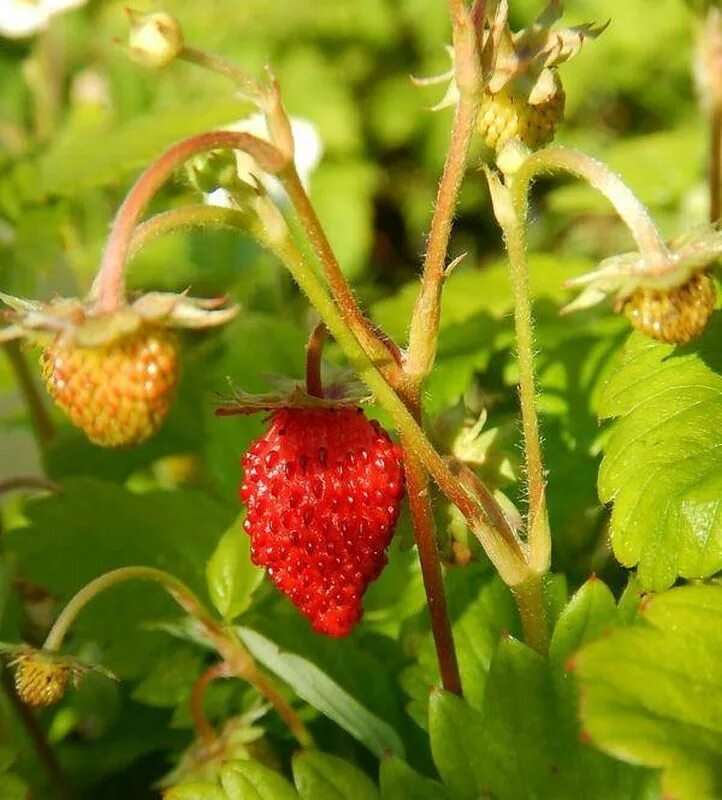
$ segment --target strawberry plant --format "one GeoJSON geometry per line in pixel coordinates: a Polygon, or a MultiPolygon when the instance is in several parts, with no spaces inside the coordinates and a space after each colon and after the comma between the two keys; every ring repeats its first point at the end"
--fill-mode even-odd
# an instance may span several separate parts
{"type": "Polygon", "coordinates": [[[722,796],[722,456],[722,358],[717,265],[722,252],[722,12],[718,3],[659,0],[652,15],[640,0],[569,2],[569,22],[555,0],[540,9],[527,0],[389,0],[301,3],[169,3],[163,11],[126,10],[112,3],[0,1],[0,298],[3,304],[0,428],[0,546],[0,798],[166,798],[170,800],[473,800],[720,800],[722,796]]]}

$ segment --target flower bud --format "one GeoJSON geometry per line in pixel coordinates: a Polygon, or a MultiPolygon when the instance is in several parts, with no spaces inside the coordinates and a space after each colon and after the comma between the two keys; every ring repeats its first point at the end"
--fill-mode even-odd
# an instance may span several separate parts
{"type": "Polygon", "coordinates": [[[173,61],[183,49],[184,43],[182,30],[176,18],[165,12],[156,12],[133,20],[128,41],[129,52],[132,59],[139,63],[152,68],[163,68],[173,61]]]}

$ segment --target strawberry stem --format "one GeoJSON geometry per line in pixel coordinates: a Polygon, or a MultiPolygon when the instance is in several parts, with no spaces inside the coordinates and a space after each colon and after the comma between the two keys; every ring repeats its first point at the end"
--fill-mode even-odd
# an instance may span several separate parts
{"type": "Polygon", "coordinates": [[[229,672],[249,683],[271,703],[302,747],[313,747],[313,739],[303,723],[275,686],[258,668],[255,662],[233,631],[217,622],[193,592],[181,581],[171,574],[151,567],[133,566],[121,568],[105,573],[81,588],[67,604],[52,626],[42,649],[49,652],[57,652],[75,619],[90,601],[107,589],[130,580],[152,581],[160,584],[184,611],[196,620],[223,660],[229,672]]]}
{"type": "Polygon", "coordinates": [[[519,378],[519,390],[528,494],[527,534],[530,551],[530,560],[536,570],[543,574],[549,569],[551,557],[551,539],[548,525],[542,520],[537,519],[537,513],[546,514],[545,491],[546,486],[536,401],[537,391],[534,364],[534,344],[532,308],[528,272],[525,218],[520,216],[512,201],[512,191],[502,184],[496,173],[487,172],[496,218],[503,231],[509,261],[514,300],[514,317],[519,378]]]}
{"type": "Polygon", "coordinates": [[[437,544],[436,529],[431,502],[428,474],[406,439],[402,437],[401,441],[404,455],[404,466],[410,510],[422,574],[441,681],[444,689],[458,695],[462,695],[462,686],[452,629],[449,617],[437,544]]]}
{"type": "Polygon", "coordinates": [[[54,424],[46,406],[44,398],[36,385],[35,380],[17,340],[4,343],[5,352],[14,373],[27,408],[37,443],[42,451],[51,443],[54,436],[54,424]]]}
{"type": "Polygon", "coordinates": [[[530,182],[539,174],[559,170],[565,171],[584,180],[607,197],[632,235],[641,254],[652,263],[668,263],[671,257],[668,249],[648,210],[625,183],[606,164],[579,151],[554,145],[535,152],[528,156],[514,173],[512,181],[507,176],[514,205],[520,220],[526,220],[530,182]]]}
{"type": "Polygon", "coordinates": [[[710,221],[714,224],[719,222],[722,210],[722,107],[717,103],[712,112],[710,126],[710,152],[709,175],[709,189],[710,221]]]}
{"type": "Polygon", "coordinates": [[[285,165],[285,159],[273,145],[244,132],[214,131],[188,138],[170,147],[143,172],[129,192],[116,215],[105,248],[93,291],[97,297],[98,307],[102,313],[112,313],[124,304],[124,272],[135,227],[150,201],[178,166],[196,154],[222,148],[236,149],[246,152],[256,160],[260,167],[271,174],[277,174],[285,165]]]}
{"type": "Polygon", "coordinates": [[[398,386],[403,377],[394,357],[388,347],[362,312],[334,254],[320,221],[293,165],[289,165],[278,177],[286,191],[314,252],[322,265],[331,293],[342,312],[345,319],[356,335],[368,357],[375,363],[393,386],[398,386]]]}
{"type": "Polygon", "coordinates": [[[205,748],[210,749],[217,740],[217,735],[205,714],[203,706],[203,696],[207,687],[216,679],[230,677],[228,666],[223,662],[219,662],[206,669],[195,681],[192,687],[189,700],[189,708],[191,717],[199,739],[205,748]]]}
{"type": "Polygon", "coordinates": [[[128,263],[151,242],[164,235],[178,231],[202,228],[217,227],[242,230],[248,227],[248,218],[246,213],[240,209],[198,204],[174,209],[154,215],[136,227],[133,233],[128,249],[127,259],[128,263]]]}
{"type": "Polygon", "coordinates": [[[324,398],[321,369],[323,350],[328,331],[326,327],[323,323],[319,323],[314,328],[309,338],[306,348],[306,388],[308,395],[320,398],[324,398]]]}
{"type": "Polygon", "coordinates": [[[440,318],[440,307],[447,253],[454,215],[460,189],[466,169],[468,155],[479,107],[481,91],[480,61],[474,24],[464,3],[459,0],[449,0],[454,34],[454,52],[455,78],[460,94],[455,113],[448,153],[438,190],[424,263],[421,288],[417,298],[410,329],[408,355],[405,370],[412,387],[412,396],[419,394],[422,382],[431,369],[435,359],[440,318]]]}

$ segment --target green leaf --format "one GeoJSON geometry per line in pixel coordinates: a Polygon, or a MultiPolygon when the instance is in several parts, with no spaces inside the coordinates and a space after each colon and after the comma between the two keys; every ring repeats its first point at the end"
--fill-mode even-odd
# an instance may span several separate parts
{"type": "MultiPolygon", "coordinates": [[[[8,549],[17,553],[21,574],[62,602],[102,573],[124,566],[144,565],[169,570],[200,594],[204,590],[203,566],[229,520],[229,512],[206,495],[192,491],[177,492],[155,491],[137,495],[122,487],[90,478],[73,478],[62,483],[62,492],[29,503],[26,512],[30,527],[6,532],[4,539],[8,549]]],[[[176,618],[181,610],[158,585],[134,581],[118,586],[96,598],[81,614],[74,626],[74,634],[101,647],[103,664],[123,678],[142,676],[153,668],[166,643],[163,636],[140,628],[143,624],[162,618],[176,618]]]]}
{"type": "Polygon", "coordinates": [[[206,577],[210,599],[226,621],[231,621],[245,611],[250,604],[253,593],[263,579],[263,571],[253,565],[250,556],[250,540],[242,529],[242,523],[246,513],[242,513],[222,536],[206,568],[206,577]]]}
{"type": "Polygon", "coordinates": [[[91,187],[107,185],[144,166],[176,140],[234,121],[243,116],[248,106],[237,101],[209,104],[206,100],[200,105],[190,108],[186,105],[150,112],[117,127],[69,130],[34,164],[21,163],[23,170],[32,167],[33,180],[17,180],[24,191],[22,198],[25,202],[37,202],[50,196],[61,195],[73,196],[91,187]]]}
{"type": "Polygon", "coordinates": [[[550,661],[555,668],[562,669],[568,658],[584,644],[597,638],[615,623],[617,616],[617,609],[614,597],[608,587],[601,581],[596,578],[591,578],[577,591],[563,611],[554,629],[550,646],[550,661]]]}
{"type": "Polygon", "coordinates": [[[398,733],[387,723],[370,712],[313,663],[293,653],[283,651],[274,643],[250,628],[238,628],[238,633],[255,658],[294,689],[299,696],[335,722],[379,757],[387,753],[403,756],[404,748],[398,733]]]}
{"type": "Polygon", "coordinates": [[[555,772],[552,735],[554,715],[554,703],[548,666],[539,655],[515,639],[508,638],[501,641],[491,667],[487,684],[483,714],[483,732],[477,744],[478,769],[483,776],[483,786],[501,800],[550,796],[548,785],[555,772]]]}
{"type": "Polygon", "coordinates": [[[590,745],[581,734],[578,718],[578,690],[574,676],[566,669],[568,660],[582,645],[600,638],[621,621],[612,593],[604,583],[596,578],[590,578],[574,595],[562,613],[553,632],[550,649],[550,658],[556,697],[555,701],[557,721],[554,726],[556,737],[559,741],[559,781],[555,791],[565,796],[604,800],[608,797],[621,798],[653,798],[658,796],[656,776],[636,767],[614,760],[590,745]]]}
{"type": "Polygon", "coordinates": [[[448,796],[443,787],[437,782],[422,776],[399,758],[388,758],[381,762],[380,772],[381,800],[447,800],[448,796]]]}
{"type": "Polygon", "coordinates": [[[151,706],[163,708],[173,708],[188,701],[193,683],[202,670],[203,654],[196,648],[173,642],[166,652],[157,656],[153,668],[132,693],[133,699],[151,706]]]}
{"type": "Polygon", "coordinates": [[[215,784],[208,782],[193,782],[175,786],[163,794],[164,800],[228,800],[228,796],[215,784]]]}
{"type": "Polygon", "coordinates": [[[293,800],[299,796],[290,784],[278,773],[259,763],[248,761],[237,761],[229,764],[224,767],[221,774],[221,782],[229,800],[293,800]]]}
{"type": "Polygon", "coordinates": [[[26,800],[29,796],[28,785],[17,776],[13,774],[8,773],[0,776],[0,796],[5,800],[26,800]]]}
{"type": "Polygon", "coordinates": [[[718,313],[701,339],[693,345],[678,348],[658,343],[636,333],[630,338],[604,388],[600,404],[601,417],[619,417],[607,441],[599,478],[599,495],[604,502],[615,501],[610,525],[615,556],[626,566],[639,565],[638,576],[643,588],[662,591],[679,577],[700,578],[711,576],[722,568],[722,429],[719,423],[722,413],[722,316],[718,313]]]}
{"type": "Polygon", "coordinates": [[[612,634],[582,649],[575,660],[575,673],[580,681],[583,695],[582,710],[583,725],[596,744],[616,757],[638,764],[664,768],[663,785],[665,796],[679,800],[714,800],[722,796],[722,662],[719,657],[722,647],[722,586],[716,585],[683,587],[646,599],[635,625],[615,630],[612,634]]]}
{"type": "Polygon", "coordinates": [[[295,781],[301,800],[378,800],[379,794],[371,780],[353,764],[339,758],[315,751],[307,751],[293,758],[293,772],[295,781]]]}
{"type": "Polygon", "coordinates": [[[479,743],[483,737],[484,727],[483,717],[461,699],[449,693],[436,689],[431,694],[429,705],[429,729],[433,758],[440,775],[454,796],[463,800],[477,798],[484,788],[484,778],[479,765],[479,743]]]}

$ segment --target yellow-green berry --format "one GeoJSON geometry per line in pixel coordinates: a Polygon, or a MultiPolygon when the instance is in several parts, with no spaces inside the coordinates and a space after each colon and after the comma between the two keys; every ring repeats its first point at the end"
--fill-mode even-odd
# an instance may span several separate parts
{"type": "Polygon", "coordinates": [[[633,326],[652,338],[669,344],[684,344],[697,337],[704,329],[716,306],[717,293],[714,280],[708,272],[701,272],[695,274],[684,284],[669,290],[640,287],[625,301],[623,311],[633,326]]]}

